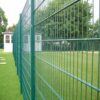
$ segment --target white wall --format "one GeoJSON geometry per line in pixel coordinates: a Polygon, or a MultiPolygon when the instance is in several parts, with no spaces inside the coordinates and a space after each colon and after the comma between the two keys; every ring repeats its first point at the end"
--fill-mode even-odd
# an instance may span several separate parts
{"type": "Polygon", "coordinates": [[[42,36],[40,35],[35,35],[35,51],[42,51],[42,36]]]}
{"type": "Polygon", "coordinates": [[[30,35],[24,35],[24,38],[23,49],[25,52],[30,52],[31,50],[31,46],[30,43],[31,45],[30,41],[31,43],[30,39],[30,35]]]}
{"type": "Polygon", "coordinates": [[[4,52],[12,52],[13,50],[12,37],[12,35],[10,34],[4,34],[4,52]],[[6,36],[9,35],[10,37],[10,43],[6,43],[6,36]]]}
{"type": "MultiPolygon", "coordinates": [[[[30,35],[25,35],[24,38],[23,50],[26,52],[30,52],[31,50],[30,45],[31,47],[31,45],[30,41],[31,43],[30,39],[30,35]]],[[[42,51],[42,36],[40,35],[35,35],[35,51],[42,51]]]]}

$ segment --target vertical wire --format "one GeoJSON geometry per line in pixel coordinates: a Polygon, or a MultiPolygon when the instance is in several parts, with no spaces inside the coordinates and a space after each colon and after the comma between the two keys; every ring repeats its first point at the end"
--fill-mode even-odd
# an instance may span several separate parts
{"type": "MultiPolygon", "coordinates": [[[[66,50],[65,45],[66,45],[64,40],[64,54],[63,52],[64,58],[63,57],[64,61],[64,70],[66,70],[66,59],[67,61],[66,56],[66,50]]],[[[64,27],[63,25],[64,29],[64,39],[66,39],[66,34],[65,36],[66,32],[65,26],[66,22],[66,8],[64,11],[64,23],[63,21],[64,27]]],[[[65,86],[67,89],[66,77],[68,76],[64,75],[64,82],[65,80],[64,84],[66,84],[65,86]]],[[[67,92],[65,88],[64,91],[65,93],[66,91],[66,95],[63,96],[65,96],[64,99],[66,99],[67,92]]],[[[63,88],[64,88],[64,87],[63,86],[63,88]]]]}
{"type": "MultiPolygon", "coordinates": [[[[58,12],[58,21],[59,19],[58,23],[59,21],[58,26],[58,40],[60,37],[60,29],[59,31],[60,27],[60,23],[59,25],[60,21],[60,14],[58,12]]],[[[61,65],[60,57],[61,47],[60,40],[59,42],[59,46],[60,44],[59,49],[59,53],[58,51],[59,55],[59,68],[60,70],[60,63],[61,65]]],[[[60,96],[61,94],[61,72],[59,71],[59,79],[60,83],[59,81],[60,85],[59,83],[60,89],[60,96]]]]}
{"type": "MultiPolygon", "coordinates": [[[[52,34],[52,30],[53,30],[51,26],[50,25],[51,29],[51,31],[52,37],[51,35],[52,42],[51,40],[52,44],[51,50],[52,54],[51,52],[52,58],[52,65],[54,64],[54,60],[53,62],[54,58],[53,56],[55,55],[53,55],[54,49],[54,44],[53,46],[54,38],[54,34],[52,34]]],[[[52,72],[51,74],[52,78],[51,82],[52,82],[51,86],[53,87],[53,66],[51,66],[52,70],[51,68],[52,72]]],[[[52,94],[52,100],[53,100],[53,92],[52,94]]],[[[51,17],[51,21],[53,18],[54,17],[51,17]]]]}
{"type": "MultiPolygon", "coordinates": [[[[64,46],[63,48],[64,44],[63,45],[62,43],[62,48],[61,53],[62,51],[61,58],[62,61],[61,62],[61,67],[63,67],[62,69],[66,70],[64,69],[64,46]]],[[[62,12],[63,17],[61,17],[62,19],[63,32],[62,35],[62,41],[64,38],[64,9],[62,12]]],[[[65,81],[63,77],[64,75],[63,74],[65,73],[62,73],[62,96],[64,100],[64,95],[63,90],[64,92],[63,84],[65,81]],[[63,81],[64,81],[64,82],[63,83],[63,81]]],[[[62,42],[64,43],[64,41],[62,42]]],[[[63,3],[64,5],[64,2],[63,3]]]]}
{"type": "MultiPolygon", "coordinates": [[[[61,67],[63,67],[62,64],[62,41],[60,41],[60,53],[59,51],[60,54],[60,69],[63,69],[61,67]]],[[[61,84],[61,91],[60,89],[61,93],[61,97],[62,95],[62,72],[60,71],[61,82],[60,86],[61,84]]],[[[60,28],[61,28],[62,23],[62,19],[60,15],[60,28]]],[[[60,35],[60,39],[62,39],[62,37],[61,32],[60,35]]],[[[63,11],[59,13],[59,15],[62,14],[63,11]]],[[[60,29],[59,30],[60,33],[60,29]]]]}
{"type": "MultiPolygon", "coordinates": [[[[51,40],[52,40],[51,43],[52,43],[51,46],[51,54],[52,58],[51,56],[52,61],[51,59],[52,62],[51,62],[53,66],[53,43],[54,41],[53,42],[54,38],[54,34],[52,34],[52,28],[50,24],[50,28],[51,40]]],[[[53,67],[52,65],[51,68],[51,85],[53,88],[53,67]]],[[[53,93],[52,91],[52,95],[51,99],[53,100],[53,93]]],[[[52,16],[49,20],[49,21],[53,19],[53,18],[52,16]]],[[[50,14],[52,12],[51,10],[50,14]]],[[[52,7],[53,9],[53,6],[52,7]]]]}
{"type": "MultiPolygon", "coordinates": [[[[42,81],[39,76],[38,77],[38,78],[40,82],[40,89],[43,93],[42,86],[42,81]]],[[[39,58],[44,59],[42,57],[43,53],[39,53],[39,56],[38,54],[39,58]]],[[[44,63],[40,60],[39,60],[41,64],[44,63]]],[[[44,36],[43,38],[42,42],[43,40],[43,45],[44,43],[44,42],[43,39],[44,40],[44,36]]],[[[41,75],[42,73],[41,69],[40,71],[41,75]]],[[[41,26],[43,24],[38,24],[41,26]]],[[[41,68],[40,69],[42,68],[42,65],[40,65],[41,68]]],[[[45,48],[44,46],[44,50],[45,52],[45,48]]],[[[39,12],[38,15],[39,16],[39,12]]],[[[38,75],[38,73],[36,74],[38,75]]],[[[42,11],[42,13],[43,13],[43,12],[42,11]]],[[[39,18],[40,18],[41,17],[39,17],[39,18]]],[[[44,93],[43,94],[44,96],[44,93]]]]}
{"type": "MultiPolygon", "coordinates": [[[[57,39],[59,39],[59,29],[58,31],[59,27],[59,12],[57,15],[57,39]]],[[[60,47],[58,45],[58,58],[57,56],[58,60],[57,63],[58,61],[58,68],[60,63],[59,59],[59,55],[60,47]]],[[[58,87],[59,85],[59,96],[60,94],[60,74],[58,70],[59,83],[58,87]]],[[[57,5],[57,11],[59,7],[59,6],[58,2],[57,5]]],[[[59,41],[58,40],[58,42],[59,42],[59,41]]]]}
{"type": "MultiPolygon", "coordinates": [[[[63,58],[62,58],[64,56],[62,55],[63,49],[62,49],[62,46],[63,44],[61,43],[61,50],[60,50],[60,54],[61,55],[60,58],[62,59],[60,60],[61,61],[61,64],[60,66],[62,70],[63,65],[62,65],[62,60],[63,58]]],[[[61,72],[61,96],[63,97],[62,94],[64,93],[62,92],[62,72],[61,72]]],[[[61,16],[61,22],[63,22],[63,20],[61,16]]],[[[61,36],[61,39],[63,39],[63,36],[61,36]]],[[[60,13],[63,14],[63,11],[60,13]]],[[[63,23],[60,24],[63,26],[63,23]]],[[[63,32],[62,33],[63,34],[63,32]]],[[[61,27],[61,26],[60,26],[61,27]]],[[[61,41],[62,42],[62,41],[61,41]]]]}
{"type": "MultiPolygon", "coordinates": [[[[62,91],[62,95],[63,99],[66,99],[65,96],[64,92],[66,92],[64,87],[64,86],[67,87],[66,86],[66,81],[65,74],[63,72],[62,75],[63,73],[62,78],[63,76],[62,83],[62,88],[63,88],[62,91]],[[65,85],[63,86],[63,84],[65,85]],[[63,81],[64,81],[65,82],[63,82],[63,81]]],[[[63,48],[62,55],[63,55],[62,62],[63,68],[65,71],[65,41],[63,40],[64,45],[63,43],[63,48]]],[[[65,9],[63,12],[63,39],[65,39],[65,26],[64,28],[65,24],[65,9]]],[[[63,4],[64,6],[64,1],[63,4]]]]}
{"type": "MultiPolygon", "coordinates": [[[[91,41],[93,42],[92,47],[92,65],[91,78],[91,85],[93,85],[93,81],[94,77],[93,79],[94,73],[93,75],[94,65],[94,41],[96,40],[91,41]]],[[[94,36],[94,0],[92,0],[93,5],[92,12],[93,17],[92,20],[93,27],[92,38],[94,38],[93,34],[94,36]]],[[[91,100],[94,99],[92,97],[93,93],[93,89],[91,87],[91,100]]]]}
{"type": "MultiPolygon", "coordinates": [[[[58,24],[59,20],[58,15],[57,13],[57,22],[56,26],[57,24],[56,28],[57,26],[56,33],[57,31],[56,35],[56,39],[58,39],[58,32],[59,34],[58,30],[59,26],[58,24]]],[[[59,48],[57,46],[57,65],[59,68],[59,48]]],[[[58,83],[58,88],[59,94],[60,96],[60,83],[58,83]]],[[[59,71],[57,71],[57,74],[59,82],[60,82],[59,73],[59,71]]],[[[58,10],[58,3],[57,5],[57,9],[55,10],[58,10]]],[[[58,42],[58,41],[57,40],[57,42],[58,42]]]]}
{"type": "MultiPolygon", "coordinates": [[[[70,18],[69,17],[70,24],[70,40],[71,38],[71,8],[69,8],[69,12],[70,16],[69,14],[70,18]]],[[[70,94],[71,82],[71,78],[69,76],[69,100],[70,100],[71,95],[70,94]]],[[[71,73],[71,46],[70,47],[70,64],[69,69],[69,73],[71,73]]],[[[71,43],[69,44],[71,45],[71,43]]]]}
{"type": "MultiPolygon", "coordinates": [[[[36,83],[35,89],[36,91],[35,96],[35,100],[37,97],[37,85],[38,85],[36,73],[35,74],[35,78],[36,76],[35,81],[35,85],[36,83]]],[[[37,61],[36,57],[37,53],[38,52],[34,51],[35,53],[35,63],[36,61],[35,66],[36,66],[35,71],[37,71],[37,61]]],[[[34,14],[34,20],[36,20],[36,12],[34,12],[35,16],[34,14]]],[[[34,27],[34,32],[36,32],[36,27],[32,26],[34,27]]],[[[33,41],[36,43],[36,40],[33,41]]],[[[34,5],[35,7],[35,3],[34,1],[34,5]]],[[[34,24],[36,24],[35,21],[34,24]]],[[[36,48],[35,47],[35,49],[36,49],[36,48]]]]}
{"type": "MultiPolygon", "coordinates": [[[[59,55],[60,59],[60,66],[59,66],[61,70],[61,68],[62,64],[61,66],[62,58],[62,41],[60,41],[60,53],[59,51],[60,57],[59,55]]],[[[62,97],[62,72],[60,70],[60,82],[61,80],[60,85],[60,94],[62,97]]],[[[62,25],[61,21],[62,21],[60,14],[62,14],[62,12],[59,13],[60,18],[59,31],[59,37],[60,35],[59,39],[62,39],[62,36],[60,32],[60,27],[61,29],[60,23],[62,25]]],[[[59,6],[59,8],[60,8],[60,7],[59,6]]]]}
{"type": "MultiPolygon", "coordinates": [[[[54,41],[53,42],[53,63],[55,66],[55,48],[54,41]]],[[[56,40],[55,39],[55,14],[53,17],[54,22],[53,27],[54,25],[53,33],[54,31],[54,36],[53,40],[56,40]]],[[[54,83],[55,83],[54,76],[55,72],[54,71],[55,70],[53,66],[53,82],[54,83]]],[[[52,86],[54,89],[54,85],[53,83],[52,86]]],[[[55,7],[54,9],[56,9],[55,7]]],[[[57,92],[57,91],[56,90],[56,92],[57,92]]]]}
{"type": "MultiPolygon", "coordinates": [[[[59,17],[58,16],[59,16],[57,12],[57,38],[58,40],[59,35],[58,37],[59,32],[58,31],[59,27],[58,23],[59,21],[59,17]]],[[[59,47],[57,47],[57,64],[59,68],[59,47]]],[[[58,76],[57,74],[59,82],[58,84],[59,92],[59,96],[60,94],[60,80],[59,76],[60,78],[59,74],[59,70],[58,72],[58,76]]],[[[57,11],[58,9],[58,3],[57,5],[57,11]]]]}
{"type": "MultiPolygon", "coordinates": [[[[60,36],[60,13],[58,13],[58,39],[62,38],[60,36]]],[[[60,42],[62,41],[59,41],[59,53],[58,51],[59,55],[59,68],[60,70],[61,61],[60,57],[61,55],[61,46],[60,42]]],[[[60,85],[59,83],[60,89],[60,96],[61,94],[61,71],[59,71],[59,79],[60,83],[59,81],[60,85]]],[[[58,11],[60,7],[60,6],[59,2],[58,5],[58,11]]]]}
{"type": "MultiPolygon", "coordinates": [[[[55,41],[57,38],[57,13],[55,16],[55,41]]],[[[55,44],[55,62],[57,62],[57,46],[55,44]]],[[[58,77],[56,69],[54,69],[55,76],[54,81],[55,79],[57,83],[58,80],[58,77]],[[57,78],[56,79],[56,77],[57,77],[57,78]]],[[[55,12],[57,8],[57,5],[55,5],[55,12]]],[[[56,63],[55,63],[56,65],[58,64],[56,63]]],[[[57,41],[56,40],[56,42],[57,42],[57,41]]],[[[56,86],[55,85],[55,87],[56,87],[56,86]]],[[[56,88],[56,90],[57,90],[57,89],[56,88]]]]}
{"type": "MultiPolygon", "coordinates": [[[[54,42],[53,45],[53,62],[54,66],[56,61],[55,60],[55,51],[56,53],[54,42]]],[[[56,38],[55,25],[56,20],[55,22],[56,16],[56,15],[53,16],[54,22],[54,26],[53,24],[54,28],[53,32],[54,30],[54,41],[56,38]]],[[[54,81],[56,80],[54,79],[55,77],[55,70],[53,66],[53,83],[56,83],[54,81]]],[[[56,4],[55,6],[55,12],[56,10],[56,4]]],[[[54,84],[52,86],[54,89],[54,84]]],[[[57,92],[57,91],[56,90],[56,92],[57,92]]]]}
{"type": "MultiPolygon", "coordinates": [[[[72,34],[74,34],[73,37],[74,38],[76,38],[75,33],[76,29],[75,24],[75,20],[76,16],[75,15],[76,9],[76,5],[77,4],[73,5],[74,12],[72,13],[74,13],[73,18],[74,19],[73,22],[74,20],[73,24],[74,26],[73,31],[74,33],[72,34]]],[[[72,67],[73,71],[73,73],[72,71],[73,75],[75,75],[74,71],[75,69],[74,70],[75,62],[74,64],[75,60],[75,55],[76,51],[74,46],[76,46],[76,39],[74,44],[74,40],[73,43],[73,69],[72,67]]],[[[72,100],[74,100],[75,96],[74,98],[74,77],[73,80],[72,79],[73,83],[72,92],[73,90],[72,95],[72,100]]]]}
{"type": "MultiPolygon", "coordinates": [[[[86,41],[87,45],[86,52],[86,84],[88,81],[88,57],[89,59],[88,54],[89,41],[86,41]]],[[[86,15],[87,19],[87,23],[88,23],[88,9],[89,11],[88,4],[88,0],[86,1],[87,5],[86,4],[87,8],[87,17],[86,15]]],[[[85,100],[87,100],[87,93],[88,89],[87,91],[88,86],[86,85],[85,98],[85,100]]],[[[89,27],[89,24],[87,24],[87,34],[86,33],[87,37],[88,39],[89,37],[88,31],[89,27]]]]}
{"type": "MultiPolygon", "coordinates": [[[[64,43],[65,41],[63,39],[65,38],[64,35],[64,9],[62,12],[63,17],[61,17],[62,19],[62,24],[63,28],[61,29],[63,29],[62,38],[63,41],[62,40],[63,43],[62,44],[62,48],[61,53],[62,51],[61,58],[62,61],[61,62],[61,67],[62,67],[64,68],[61,68],[65,70],[64,65],[64,43]]],[[[63,90],[64,92],[63,84],[65,81],[63,77],[64,77],[64,73],[62,71],[62,96],[64,100],[64,93],[63,90]],[[63,83],[63,81],[64,81],[64,82],[63,83]]],[[[63,0],[63,4],[64,6],[64,2],[63,0]]]]}
{"type": "MultiPolygon", "coordinates": [[[[77,40],[77,78],[79,76],[78,73],[78,66],[79,68],[78,62],[79,58],[78,60],[79,56],[78,58],[79,54],[78,51],[79,53],[79,49],[78,45],[79,45],[77,40]]],[[[78,5],[78,36],[77,34],[78,37],[76,38],[79,38],[79,32],[80,34],[79,29],[79,4],[81,3],[76,4],[78,5]]],[[[77,80],[76,87],[76,100],[78,100],[78,82],[77,80]]]]}
{"type": "MultiPolygon", "coordinates": [[[[69,58],[68,55],[69,54],[68,51],[69,53],[68,47],[68,43],[67,46],[67,55],[66,58],[67,58],[66,62],[67,60],[66,65],[67,69],[66,67],[67,73],[68,71],[69,62],[68,59],[69,58]]],[[[69,7],[66,11],[66,15],[67,19],[66,17],[67,22],[66,20],[67,28],[67,32],[66,30],[67,36],[67,40],[68,38],[68,25],[69,27],[68,22],[68,13],[69,7]]],[[[68,81],[69,77],[67,74],[66,78],[67,82],[68,85],[66,86],[69,87],[68,81]]],[[[67,92],[68,94],[66,95],[67,97],[66,98],[66,100],[68,96],[67,96],[69,94],[68,90],[68,89],[67,87],[67,92]]],[[[66,41],[67,43],[69,42],[67,41],[66,41]]]]}
{"type": "MultiPolygon", "coordinates": [[[[60,42],[59,55],[59,68],[61,68],[61,40],[60,42]]],[[[61,36],[60,30],[61,26],[60,27],[61,22],[60,24],[61,19],[60,14],[59,12],[59,39],[63,38],[61,36]]],[[[61,78],[62,80],[61,75],[62,77],[61,73],[63,72],[59,71],[60,74],[60,95],[62,95],[62,91],[61,90],[62,86],[61,85],[62,85],[61,78]]],[[[60,6],[59,5],[59,7],[60,7],[60,6]]]]}
{"type": "MultiPolygon", "coordinates": [[[[59,68],[59,48],[57,46],[57,65],[59,68]]],[[[59,34],[58,30],[59,26],[58,24],[59,20],[58,16],[59,16],[57,13],[57,38],[55,39],[58,39],[58,32],[59,34]]],[[[57,74],[59,75],[57,75],[58,77],[59,82],[58,85],[59,91],[58,89],[59,93],[60,96],[60,81],[59,74],[59,70],[57,74]]],[[[58,9],[58,2],[57,4],[57,11],[58,9]]]]}
{"type": "MultiPolygon", "coordinates": [[[[81,53],[82,51],[81,56],[81,81],[83,77],[82,78],[83,65],[83,52],[84,40],[82,41],[81,42],[82,47],[81,50],[82,48],[81,53]]],[[[83,11],[84,5],[83,7],[84,1],[82,0],[81,5],[82,3],[82,34],[81,38],[85,38],[83,36],[84,31],[83,28],[83,21],[84,17],[83,19],[84,13],[84,9],[83,11]]],[[[81,83],[81,87],[80,100],[82,100],[82,81],[81,83]]]]}
{"type": "MultiPolygon", "coordinates": [[[[99,28],[98,26],[99,38],[99,49],[98,62],[98,83],[97,81],[98,85],[98,90],[100,87],[100,61],[99,63],[100,59],[100,0],[99,1],[99,24],[98,22],[99,26],[98,24],[99,28]]],[[[97,100],[99,100],[100,98],[100,92],[97,92],[97,100]]]]}
{"type": "MultiPolygon", "coordinates": [[[[51,64],[53,64],[53,39],[52,41],[54,33],[53,35],[52,33],[52,28],[50,24],[49,28],[50,26],[50,30],[51,38],[50,36],[51,42],[51,48],[50,49],[51,53],[50,51],[51,55],[51,64]]],[[[51,65],[51,87],[53,83],[53,67],[51,65]]],[[[51,90],[51,99],[53,99],[53,92],[51,90]]],[[[52,18],[52,17],[48,20],[50,21],[52,18]]],[[[53,6],[52,5],[52,7],[53,7],[53,6]]],[[[51,12],[50,11],[50,13],[51,13],[51,12]]]]}
{"type": "MultiPolygon", "coordinates": [[[[72,41],[72,72],[71,72],[74,76],[74,41],[72,41]]],[[[74,21],[74,13],[72,18],[73,25],[73,29],[72,32],[73,30],[72,35],[72,39],[74,39],[74,33],[75,35],[74,30],[75,30],[74,27],[75,29],[74,24],[75,24],[74,21]]],[[[72,92],[71,90],[72,94],[72,100],[75,98],[73,98],[74,90],[74,78],[72,78],[72,92]]],[[[73,14],[75,10],[74,8],[74,4],[72,7],[72,12],[73,14]],[[74,10],[74,11],[73,12],[73,10],[74,10]]]]}
{"type": "MultiPolygon", "coordinates": [[[[54,40],[54,34],[56,33],[52,34],[52,33],[52,29],[53,31],[52,26],[50,26],[51,28],[51,35],[52,35],[51,38],[52,42],[51,40],[52,46],[51,47],[51,51],[52,59],[51,57],[52,61],[52,65],[55,63],[54,62],[54,60],[53,62],[54,58],[54,53],[53,55],[54,51],[54,44],[53,46],[54,40]]],[[[53,65],[52,67],[51,65],[51,72],[52,70],[51,74],[52,78],[51,83],[52,81],[51,85],[53,88],[53,76],[54,78],[53,74],[54,76],[53,71],[53,65]]],[[[49,19],[53,20],[53,16],[49,19]]],[[[51,96],[52,100],[53,100],[53,92],[52,94],[52,98],[51,96]]],[[[53,6],[51,7],[53,8],[53,6]]],[[[51,0],[51,2],[52,2],[52,1],[51,0]]],[[[55,7],[55,4],[54,6],[55,7]]],[[[51,12],[52,12],[52,11],[51,10],[51,12]]],[[[53,13],[54,13],[54,12],[53,11],[53,13]]],[[[55,8],[54,8],[54,9],[55,9],[55,8]]]]}
{"type": "MultiPolygon", "coordinates": [[[[47,40],[47,41],[43,41],[45,45],[44,51],[45,50],[46,54],[46,56],[49,55],[50,52],[50,49],[49,46],[50,46],[50,44],[48,44],[49,41],[48,41],[48,37],[50,33],[49,33],[50,32],[49,26],[47,26],[47,35],[44,36],[44,40],[47,40]]],[[[46,97],[46,94],[48,95],[49,87],[47,87],[46,91],[47,93],[45,93],[45,89],[44,92],[45,94],[44,94],[45,98],[48,98],[46,97]]],[[[49,23],[48,19],[44,22],[44,26],[45,24],[49,23]]],[[[50,58],[49,57],[47,57],[47,62],[49,58],[51,63],[51,55],[50,58]]],[[[44,55],[45,55],[45,54],[44,55],[41,55],[41,58],[43,56],[45,57],[44,55]]],[[[45,68],[45,67],[48,67],[49,68],[48,66],[50,65],[47,66],[43,66],[45,68]]],[[[50,74],[51,74],[51,70],[50,70],[50,74]]],[[[44,30],[46,32],[46,29],[44,30]]],[[[50,77],[50,80],[51,80],[51,77],[50,77]]],[[[45,63],[44,61],[43,63],[45,63]]],[[[46,2],[46,1],[45,1],[46,2]]],[[[47,16],[48,16],[48,15],[47,16]]],[[[45,16],[46,17],[46,16],[45,16]]],[[[46,28],[46,27],[45,28],[46,28]]],[[[45,59],[45,58],[44,59],[45,59]]],[[[46,73],[46,72],[45,72],[46,73]]],[[[43,84],[43,83],[42,83],[43,84]]],[[[42,86],[41,87],[42,87],[42,86]]],[[[42,88],[43,89],[43,88],[42,88]]],[[[52,92],[52,91],[51,92],[52,92]]]]}
{"type": "MultiPolygon", "coordinates": [[[[63,72],[62,74],[62,79],[63,77],[62,81],[62,94],[63,100],[65,98],[64,91],[66,92],[64,87],[64,86],[65,86],[66,88],[65,81],[66,82],[65,78],[65,74],[63,72]],[[63,83],[65,85],[63,86],[63,83]],[[63,82],[63,81],[64,81],[64,82],[63,82]]],[[[62,62],[63,69],[65,70],[65,54],[64,56],[65,52],[65,41],[63,40],[63,46],[62,50],[63,48],[62,55],[63,55],[62,62]]],[[[65,19],[65,9],[63,12],[63,39],[66,39],[65,38],[65,27],[64,29],[65,21],[64,23],[65,19]]],[[[64,6],[64,1],[63,4],[64,6]]]]}

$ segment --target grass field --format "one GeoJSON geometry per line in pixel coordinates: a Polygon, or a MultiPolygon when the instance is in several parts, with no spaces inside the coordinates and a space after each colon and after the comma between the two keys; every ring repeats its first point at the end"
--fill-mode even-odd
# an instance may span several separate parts
{"type": "Polygon", "coordinates": [[[22,100],[22,97],[20,93],[20,89],[19,82],[16,71],[16,68],[14,64],[14,60],[12,54],[10,53],[6,53],[8,54],[3,53],[3,50],[0,50],[0,64],[1,62],[0,67],[0,100],[22,100]],[[5,64],[2,63],[6,62],[5,63],[5,64]]]}
{"type": "Polygon", "coordinates": [[[79,52],[41,52],[36,54],[36,75],[37,95],[38,100],[44,99],[45,100],[60,100],[58,99],[67,100],[100,100],[100,83],[99,76],[100,74],[99,69],[100,65],[99,56],[99,52],[93,52],[95,53],[89,52],[81,52],[77,51],[79,52]]]}

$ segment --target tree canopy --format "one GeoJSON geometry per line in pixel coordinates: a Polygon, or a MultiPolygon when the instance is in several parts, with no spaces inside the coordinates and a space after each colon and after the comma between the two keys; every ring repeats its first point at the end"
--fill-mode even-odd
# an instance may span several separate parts
{"type": "MultiPolygon", "coordinates": [[[[80,2],[71,6],[64,10],[58,13],[51,17],[42,24],[44,25],[38,25],[37,30],[38,32],[45,31],[41,33],[45,34],[45,36],[51,38],[49,37],[54,37],[54,35],[58,36],[58,38],[62,38],[62,37],[66,38],[70,37],[74,38],[85,37],[83,38],[87,37],[89,29],[90,29],[91,24],[90,20],[91,22],[92,15],[91,11],[92,5],[88,3],[85,1],[84,3],[80,2]]],[[[37,14],[36,19],[37,22],[41,22],[41,21],[54,13],[60,9],[64,6],[64,2],[66,3],[68,1],[68,4],[72,3],[71,2],[71,0],[57,0],[59,1],[53,0],[48,4],[48,6],[43,9],[38,10],[37,14]]]]}
{"type": "Polygon", "coordinates": [[[8,26],[7,31],[11,32],[14,32],[15,31],[16,25],[13,25],[9,27],[8,26]]]}
{"type": "Polygon", "coordinates": [[[8,24],[8,21],[5,15],[5,13],[1,7],[0,10],[0,21],[1,19],[0,24],[0,43],[3,43],[3,37],[2,32],[6,31],[6,28],[8,24]]]}

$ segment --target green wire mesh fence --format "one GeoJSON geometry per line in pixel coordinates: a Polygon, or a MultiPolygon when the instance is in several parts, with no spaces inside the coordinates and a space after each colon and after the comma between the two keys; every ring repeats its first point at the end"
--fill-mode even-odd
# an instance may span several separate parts
{"type": "Polygon", "coordinates": [[[26,4],[20,16],[20,19],[16,27],[15,32],[13,36],[14,52],[13,51],[16,67],[17,65],[17,71],[20,81],[21,88],[21,92],[23,95],[24,100],[99,100],[100,98],[100,41],[100,1],[98,0],[27,0],[26,4]]]}

